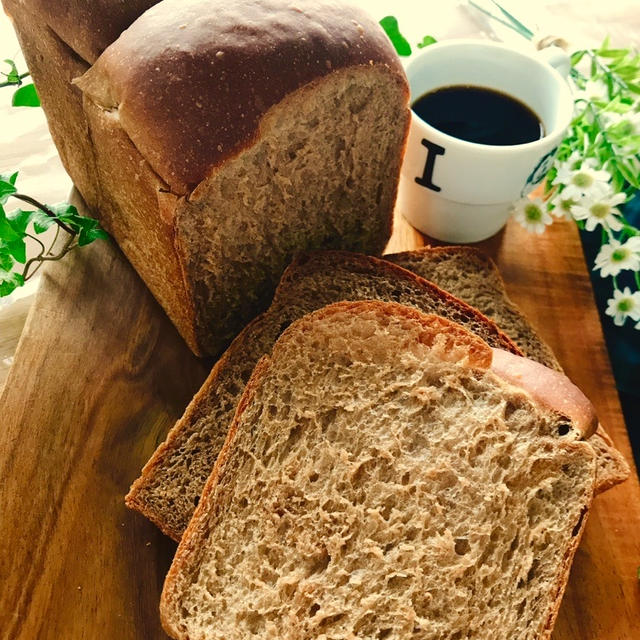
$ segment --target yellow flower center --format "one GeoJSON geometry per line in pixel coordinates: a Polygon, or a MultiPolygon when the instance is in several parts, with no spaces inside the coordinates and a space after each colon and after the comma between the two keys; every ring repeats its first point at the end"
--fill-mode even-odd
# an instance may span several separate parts
{"type": "Polygon", "coordinates": [[[583,188],[587,188],[591,186],[594,181],[591,175],[583,172],[579,172],[574,175],[572,179],[573,184],[579,187],[583,188]]]}
{"type": "Polygon", "coordinates": [[[619,262],[623,261],[628,258],[629,254],[629,250],[620,248],[614,250],[611,255],[611,259],[615,262],[619,262]]]}
{"type": "Polygon", "coordinates": [[[597,203],[591,206],[590,210],[593,216],[597,218],[602,219],[606,218],[609,214],[611,209],[609,205],[604,203],[597,203]]]}
{"type": "Polygon", "coordinates": [[[633,302],[631,299],[627,298],[623,298],[618,302],[617,307],[618,311],[625,313],[626,313],[632,310],[633,306],[633,302]]]}
{"type": "Polygon", "coordinates": [[[539,222],[543,219],[543,214],[540,208],[533,204],[529,204],[525,206],[524,212],[526,219],[531,222],[539,222]]]}

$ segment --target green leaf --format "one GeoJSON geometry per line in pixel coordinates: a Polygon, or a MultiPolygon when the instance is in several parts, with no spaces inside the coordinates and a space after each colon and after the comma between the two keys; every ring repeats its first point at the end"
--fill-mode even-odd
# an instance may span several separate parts
{"type": "Polygon", "coordinates": [[[22,86],[14,92],[12,100],[12,106],[39,107],[41,103],[34,84],[30,83],[22,86]]]}
{"type": "Polygon", "coordinates": [[[24,237],[19,237],[10,241],[3,240],[1,244],[3,251],[12,257],[17,262],[24,264],[26,261],[26,243],[24,237]]]}
{"type": "Polygon", "coordinates": [[[586,53],[586,50],[580,50],[573,52],[570,57],[571,65],[575,66],[579,63],[586,53]]]}
{"type": "Polygon", "coordinates": [[[97,239],[107,239],[109,236],[100,226],[99,222],[95,219],[78,214],[76,207],[67,203],[55,204],[49,207],[57,217],[74,231],[79,234],[78,239],[78,245],[83,246],[97,239]]]}
{"type": "Polygon", "coordinates": [[[417,47],[421,49],[426,47],[437,42],[437,41],[433,36],[427,35],[423,37],[423,39],[417,45],[417,47]]]}
{"type": "Polygon", "coordinates": [[[6,76],[6,82],[13,84],[20,84],[20,75],[17,70],[16,65],[14,61],[10,59],[5,59],[4,62],[8,64],[10,68],[9,74],[2,74],[6,76]]]}
{"type": "Polygon", "coordinates": [[[386,16],[380,20],[380,24],[386,33],[399,56],[407,56],[411,55],[411,47],[407,40],[400,32],[397,19],[393,16],[386,16]]]}
{"type": "Polygon", "coordinates": [[[82,230],[78,237],[78,246],[84,246],[89,244],[96,240],[101,239],[108,239],[108,234],[104,230],[97,228],[96,229],[82,230]]]}
{"type": "Polygon", "coordinates": [[[9,198],[12,194],[18,192],[14,185],[15,181],[14,175],[10,176],[6,175],[0,175],[0,204],[4,204],[9,198]],[[13,182],[11,181],[13,177],[13,182]]]}
{"type": "Polygon", "coordinates": [[[619,161],[616,164],[617,168],[620,173],[629,184],[636,188],[640,188],[640,177],[634,174],[634,172],[626,165],[623,162],[619,161]]]}
{"type": "Polygon", "coordinates": [[[631,52],[627,49],[599,49],[596,54],[605,58],[617,58],[624,57],[631,52]]]}
{"type": "Polygon", "coordinates": [[[13,229],[18,234],[24,234],[32,217],[33,211],[18,209],[8,214],[7,218],[13,229]]]}
{"type": "Polygon", "coordinates": [[[5,297],[12,293],[18,286],[22,286],[24,283],[24,278],[22,274],[13,272],[1,271],[0,269],[0,297],[5,297]]]}
{"type": "Polygon", "coordinates": [[[32,211],[31,221],[34,226],[34,231],[38,234],[42,233],[55,224],[55,219],[47,215],[43,212],[39,210],[32,211]]]}
{"type": "Polygon", "coordinates": [[[7,218],[4,208],[0,204],[0,241],[5,243],[14,241],[20,238],[20,234],[17,234],[14,230],[11,224],[7,218]]]}
{"type": "Polygon", "coordinates": [[[48,209],[55,214],[57,218],[66,223],[70,226],[74,224],[74,220],[77,218],[81,219],[83,217],[78,214],[77,207],[68,203],[64,202],[51,205],[48,205],[48,209]]]}
{"type": "Polygon", "coordinates": [[[9,253],[4,247],[0,245],[0,271],[9,271],[13,268],[14,260],[9,253]]]}

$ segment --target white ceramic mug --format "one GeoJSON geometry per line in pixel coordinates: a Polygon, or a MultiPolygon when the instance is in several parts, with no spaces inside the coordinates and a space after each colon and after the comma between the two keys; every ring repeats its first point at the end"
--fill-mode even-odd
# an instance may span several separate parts
{"type": "Polygon", "coordinates": [[[435,129],[412,112],[412,119],[398,192],[398,208],[412,225],[422,232],[438,240],[461,243],[480,241],[498,232],[507,221],[511,204],[534,189],[547,172],[572,117],[573,103],[571,92],[563,76],[549,62],[568,72],[568,57],[558,48],[529,53],[494,42],[474,40],[450,40],[428,46],[407,65],[406,71],[411,91],[412,102],[428,92],[438,88],[457,85],[473,85],[500,91],[518,99],[532,109],[542,122],[545,134],[543,138],[523,144],[499,146],[474,143],[456,138],[435,129]]]}

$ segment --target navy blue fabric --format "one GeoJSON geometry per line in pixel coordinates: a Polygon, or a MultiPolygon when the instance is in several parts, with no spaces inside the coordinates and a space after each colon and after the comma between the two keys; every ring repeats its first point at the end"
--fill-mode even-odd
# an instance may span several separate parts
{"type": "MultiPolygon", "coordinates": [[[[590,274],[607,346],[634,454],[637,466],[640,461],[640,330],[634,328],[636,323],[628,319],[623,327],[614,326],[613,319],[605,314],[608,299],[612,296],[612,285],[611,278],[602,278],[599,271],[592,270],[590,274]]],[[[587,264],[592,267],[600,246],[600,234],[581,232],[582,245],[587,264]]],[[[624,207],[625,217],[636,227],[640,228],[640,193],[624,207]]],[[[635,290],[634,280],[630,272],[622,272],[617,279],[620,288],[628,286],[635,290]]]]}

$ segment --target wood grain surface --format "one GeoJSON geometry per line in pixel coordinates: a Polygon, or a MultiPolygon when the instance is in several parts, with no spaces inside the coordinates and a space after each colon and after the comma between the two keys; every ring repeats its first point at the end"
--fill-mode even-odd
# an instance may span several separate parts
{"type": "MultiPolygon", "coordinates": [[[[142,517],[125,509],[122,499],[134,477],[203,380],[209,364],[194,358],[115,246],[99,242],[48,268],[18,347],[0,403],[2,410],[0,439],[0,636],[3,640],[80,639],[152,640],[166,638],[160,628],[157,607],[162,582],[175,547],[142,517]]],[[[604,425],[632,465],[632,458],[589,281],[575,227],[557,222],[543,237],[533,237],[514,224],[481,246],[496,259],[512,296],[552,346],[569,375],[592,400],[604,425]]],[[[635,470],[632,479],[596,498],[575,562],[553,640],[632,640],[640,637],[640,594],[636,572],[640,559],[640,488],[635,470]]],[[[424,244],[424,239],[399,217],[388,251],[411,249],[424,244]]]]}

